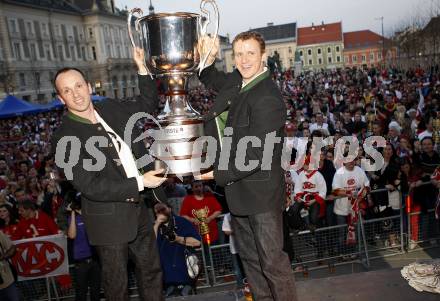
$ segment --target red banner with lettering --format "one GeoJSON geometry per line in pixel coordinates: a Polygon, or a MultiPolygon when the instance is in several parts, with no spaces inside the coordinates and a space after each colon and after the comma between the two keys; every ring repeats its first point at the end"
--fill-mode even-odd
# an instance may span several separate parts
{"type": "Polygon", "coordinates": [[[17,250],[16,253],[12,259],[12,262],[17,271],[18,281],[21,281],[33,279],[44,278],[61,275],[69,274],[67,250],[67,242],[66,237],[62,234],[55,235],[45,236],[14,241],[17,250]]]}

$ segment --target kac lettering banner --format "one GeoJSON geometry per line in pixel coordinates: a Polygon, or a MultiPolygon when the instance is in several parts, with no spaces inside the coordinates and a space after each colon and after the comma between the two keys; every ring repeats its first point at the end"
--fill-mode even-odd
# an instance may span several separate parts
{"type": "Polygon", "coordinates": [[[67,245],[66,237],[62,234],[55,235],[45,236],[14,241],[17,250],[16,253],[12,259],[12,262],[17,271],[18,281],[21,281],[33,279],[44,278],[61,275],[69,274],[68,264],[67,245]]]}

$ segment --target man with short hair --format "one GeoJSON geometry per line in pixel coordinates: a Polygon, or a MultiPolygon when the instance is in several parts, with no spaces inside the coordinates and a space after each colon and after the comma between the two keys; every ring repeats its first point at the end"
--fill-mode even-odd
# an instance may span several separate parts
{"type": "Polygon", "coordinates": [[[172,208],[163,203],[157,203],[154,207],[156,218],[154,225],[154,231],[156,235],[163,273],[163,281],[165,285],[166,297],[177,295],[185,296],[190,294],[195,281],[189,275],[184,252],[188,252],[187,248],[191,248],[200,247],[201,243],[201,238],[194,226],[189,221],[182,217],[173,214],[172,208]]]}
{"type": "Polygon", "coordinates": [[[319,112],[315,114],[315,122],[310,125],[310,131],[312,134],[315,130],[319,130],[326,136],[330,135],[328,123],[324,122],[324,118],[322,113],[320,112],[319,112]]]}
{"type": "Polygon", "coordinates": [[[20,216],[20,219],[15,232],[13,234],[12,238],[14,240],[37,237],[41,236],[54,235],[59,233],[59,229],[52,218],[42,211],[37,209],[36,204],[30,200],[25,200],[25,201],[18,203],[18,212],[20,216]]]}
{"type": "Polygon", "coordinates": [[[142,95],[134,102],[106,100],[94,105],[91,100],[92,88],[80,70],[72,68],[64,68],[56,74],[54,82],[59,98],[65,105],[68,111],[54,136],[52,145],[56,150],[59,164],[77,153],[78,161],[70,170],[72,184],[82,197],[82,212],[90,244],[95,246],[102,265],[102,283],[107,300],[128,300],[127,260],[130,256],[135,263],[138,288],[140,300],[156,301],[163,300],[162,291],[162,274],[152,224],[151,216],[148,212],[145,201],[166,200],[163,190],[155,189],[166,179],[159,176],[164,170],[151,170],[146,172],[138,169],[136,158],[141,158],[147,151],[143,141],[133,142],[140,134],[139,128],[134,127],[127,142],[125,130],[131,117],[138,112],[154,112],[159,104],[155,83],[150,77],[144,64],[144,51],[135,47],[133,54],[139,73],[139,87],[142,95]],[[88,161],[91,165],[97,161],[96,165],[104,163],[100,169],[95,166],[85,166],[88,161]],[[66,144],[57,145],[60,140],[67,138],[70,142],[66,144]],[[90,147],[95,152],[87,151],[90,147]],[[73,136],[77,140],[69,140],[73,136]]]}
{"type": "MultiPolygon", "coordinates": [[[[258,32],[243,32],[236,36],[232,44],[236,70],[228,74],[217,71],[213,65],[202,72],[201,79],[206,86],[219,92],[212,108],[206,117],[205,133],[217,138],[221,148],[230,146],[223,145],[225,136],[232,140],[229,160],[222,167],[218,159],[214,164],[214,171],[204,175],[205,180],[213,176],[217,184],[225,187],[226,200],[232,215],[231,225],[235,235],[235,241],[255,300],[268,300],[291,301],[297,300],[293,273],[286,253],[283,252],[282,217],[286,197],[284,181],[284,171],[281,167],[282,142],[274,143],[270,162],[262,162],[266,135],[271,134],[282,139],[286,117],[286,110],[282,96],[278,88],[271,78],[269,71],[264,65],[266,60],[265,41],[258,32]],[[237,147],[241,139],[246,137],[256,137],[261,141],[261,145],[246,145],[244,150],[237,147]],[[257,162],[256,167],[245,171],[236,164],[239,160],[247,160],[257,162]]],[[[207,63],[213,62],[219,49],[218,40],[215,48],[211,53],[207,63]]],[[[201,42],[207,49],[211,40],[201,42]]],[[[203,54],[204,47],[200,47],[203,54]]]]}
{"type": "MultiPolygon", "coordinates": [[[[191,186],[192,188],[192,194],[186,196],[183,200],[182,205],[180,209],[180,216],[181,216],[191,222],[198,227],[201,222],[194,215],[201,210],[203,211],[207,209],[208,211],[205,222],[209,227],[209,244],[213,244],[217,242],[219,236],[216,218],[222,213],[222,209],[216,198],[210,193],[205,194],[204,189],[204,185],[202,181],[194,181],[191,186]]],[[[205,236],[204,242],[208,243],[205,236]]]]}

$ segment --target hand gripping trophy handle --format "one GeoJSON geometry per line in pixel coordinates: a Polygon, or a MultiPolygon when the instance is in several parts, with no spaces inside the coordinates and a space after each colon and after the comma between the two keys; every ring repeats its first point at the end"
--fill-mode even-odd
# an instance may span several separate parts
{"type": "Polygon", "coordinates": [[[216,17],[214,39],[212,40],[212,44],[209,50],[204,57],[200,57],[200,61],[198,66],[199,76],[203,70],[207,67],[206,63],[212,51],[215,46],[216,40],[218,36],[219,24],[219,12],[218,7],[215,0],[202,0],[200,6],[201,12],[207,17],[205,21],[201,16],[199,19],[200,36],[199,39],[200,40],[208,34],[207,31],[208,26],[211,22],[211,13],[205,8],[206,4],[211,4],[213,8],[216,15],[216,17]]]}
{"type": "MultiPolygon", "coordinates": [[[[142,9],[138,8],[133,8],[129,13],[127,19],[127,24],[129,37],[133,48],[137,47],[136,46],[136,43],[135,43],[132,31],[132,27],[131,25],[132,19],[135,14],[137,14],[141,17],[143,14],[143,13],[142,9]]],[[[140,33],[140,29],[139,18],[138,16],[135,21],[135,28],[136,32],[140,33]]],[[[147,66],[145,64],[145,67],[147,71],[151,78],[152,80],[153,78],[152,74],[151,72],[147,66]]]]}

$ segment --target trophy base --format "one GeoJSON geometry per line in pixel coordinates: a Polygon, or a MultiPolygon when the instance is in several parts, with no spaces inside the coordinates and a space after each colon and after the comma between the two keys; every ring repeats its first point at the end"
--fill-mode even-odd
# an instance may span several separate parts
{"type": "Polygon", "coordinates": [[[203,120],[201,116],[193,118],[184,117],[180,118],[171,118],[164,120],[159,120],[160,127],[153,136],[155,141],[149,152],[156,158],[155,165],[155,169],[166,169],[169,176],[185,176],[202,173],[207,169],[205,162],[207,159],[207,146],[204,140],[199,138],[204,136],[203,124],[203,120]]]}

